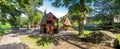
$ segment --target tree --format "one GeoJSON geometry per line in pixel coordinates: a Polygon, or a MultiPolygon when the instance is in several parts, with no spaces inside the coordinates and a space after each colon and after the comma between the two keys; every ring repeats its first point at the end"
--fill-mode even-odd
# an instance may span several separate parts
{"type": "Polygon", "coordinates": [[[90,8],[90,4],[93,3],[91,2],[95,0],[55,0],[52,5],[56,7],[63,7],[64,6],[68,8],[69,12],[70,13],[74,14],[75,12],[75,14],[79,15],[79,21],[78,19],[79,29],[79,35],[82,35],[83,34],[84,26],[84,21],[86,17],[85,13],[86,15],[86,12],[89,12],[90,8]]]}
{"type": "Polygon", "coordinates": [[[116,14],[117,16],[120,12],[119,5],[120,2],[117,0],[98,0],[98,2],[95,2],[94,5],[94,9],[93,13],[95,13],[95,16],[99,16],[95,18],[97,19],[95,20],[100,20],[98,19],[96,18],[101,18],[102,21],[103,19],[103,23],[113,23],[113,18],[114,18],[116,14]]]}
{"type": "Polygon", "coordinates": [[[36,12],[35,7],[41,6],[43,2],[43,0],[16,0],[17,4],[18,2],[19,8],[21,8],[28,17],[28,24],[30,30],[30,23],[34,23],[34,20],[32,20],[36,12]]]}
{"type": "MultiPolygon", "coordinates": [[[[0,0],[0,10],[1,10],[2,16],[1,18],[2,18],[6,16],[3,16],[4,15],[7,13],[8,14],[12,15],[13,18],[13,14],[15,17],[16,15],[14,15],[13,13],[19,13],[20,12],[20,13],[25,13],[28,17],[29,20],[28,22],[29,23],[29,28],[30,28],[30,24],[33,20],[32,19],[34,16],[36,12],[36,10],[34,10],[35,9],[35,7],[41,6],[43,2],[43,0],[0,0]]],[[[18,16],[18,15],[17,16],[18,16]]]]}
{"type": "Polygon", "coordinates": [[[14,4],[13,0],[0,0],[0,14],[1,12],[0,16],[1,14],[1,19],[0,19],[3,25],[4,24],[7,22],[8,22],[13,26],[16,28],[19,24],[18,16],[19,17],[21,13],[22,12],[18,10],[20,9],[17,9],[16,5],[14,4]],[[11,17],[8,16],[9,14],[10,16],[11,17]],[[9,20],[10,20],[10,21],[9,22],[9,20]],[[13,23],[13,21],[14,21],[14,22],[13,23]]]}
{"type": "Polygon", "coordinates": [[[103,29],[104,28],[111,29],[115,28],[114,18],[118,19],[119,18],[115,18],[119,16],[116,16],[120,14],[120,8],[119,10],[120,2],[119,0],[98,0],[98,2],[95,2],[93,8],[94,6],[94,11],[93,12],[95,15],[95,19],[93,20],[101,20],[102,22],[103,29]]]}
{"type": "Polygon", "coordinates": [[[35,24],[39,22],[40,22],[41,18],[42,20],[43,14],[39,12],[37,12],[34,17],[34,22],[35,24]]]}
{"type": "Polygon", "coordinates": [[[12,11],[16,10],[14,5],[9,1],[11,0],[0,0],[0,14],[1,18],[0,16],[1,20],[0,18],[1,22],[4,22],[1,24],[5,24],[6,20],[7,19],[6,14],[8,14],[12,13],[12,11]],[[10,13],[10,11],[11,11],[11,12],[10,13]]]}
{"type": "Polygon", "coordinates": [[[27,17],[20,17],[20,25],[22,26],[23,25],[27,25],[28,19],[27,17]]]}

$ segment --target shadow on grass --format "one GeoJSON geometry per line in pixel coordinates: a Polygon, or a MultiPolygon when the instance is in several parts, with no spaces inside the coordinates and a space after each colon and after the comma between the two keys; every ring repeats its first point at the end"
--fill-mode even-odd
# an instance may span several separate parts
{"type": "Polygon", "coordinates": [[[38,40],[37,43],[38,46],[42,45],[43,46],[47,45],[52,43],[57,46],[58,44],[57,38],[56,40],[54,37],[40,37],[42,38],[38,40]]]}
{"type": "Polygon", "coordinates": [[[36,36],[30,35],[29,37],[34,39],[38,39],[37,40],[36,42],[37,46],[43,46],[51,44],[54,44],[56,46],[59,44],[57,39],[55,37],[49,36],[44,37],[46,36],[36,36]]]}
{"type": "Polygon", "coordinates": [[[53,36],[55,35],[51,35],[47,36],[41,36],[37,37],[33,36],[29,36],[29,37],[34,38],[38,38],[37,42],[36,40],[37,46],[45,46],[51,44],[51,43],[55,45],[56,46],[62,44],[61,42],[59,44],[59,41],[62,41],[67,42],[67,43],[75,46],[76,47],[83,49],[87,49],[91,47],[93,47],[88,43],[90,42],[87,42],[85,37],[80,37],[75,35],[71,36],[63,35],[53,36]],[[85,45],[85,46],[84,47],[84,45],[85,45]],[[88,47],[85,47],[86,46],[88,47]]]}
{"type": "Polygon", "coordinates": [[[114,49],[120,49],[120,43],[119,46],[118,46],[114,49]]]}
{"type": "Polygon", "coordinates": [[[39,37],[40,36],[29,35],[28,37],[32,38],[33,39],[38,39],[39,37]]]}
{"type": "Polygon", "coordinates": [[[75,46],[79,48],[85,49],[87,48],[83,47],[77,43],[76,42],[80,42],[81,40],[82,39],[82,41],[85,41],[85,39],[79,38],[78,36],[74,35],[69,35],[71,36],[67,35],[69,36],[65,35],[61,35],[59,36],[47,36],[43,37],[45,36],[39,37],[42,38],[38,40],[37,43],[38,46],[42,45],[43,46],[53,43],[55,46],[62,44],[63,43],[59,43],[59,41],[63,41],[75,46]],[[75,42],[71,42],[72,41],[73,41],[75,42]]]}
{"type": "Polygon", "coordinates": [[[87,49],[88,48],[81,45],[82,44],[86,44],[88,43],[82,42],[86,40],[83,38],[81,38],[77,35],[71,35],[69,36],[64,36],[63,38],[59,38],[62,40],[70,44],[75,46],[76,47],[83,49],[87,49]],[[81,42],[81,44],[78,43],[81,42]]]}

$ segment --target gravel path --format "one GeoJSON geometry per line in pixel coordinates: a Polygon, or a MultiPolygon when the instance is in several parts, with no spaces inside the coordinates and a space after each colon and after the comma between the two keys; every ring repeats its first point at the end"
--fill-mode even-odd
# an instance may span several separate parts
{"type": "Polygon", "coordinates": [[[9,33],[11,34],[7,34],[3,36],[3,38],[0,43],[0,49],[24,49],[23,45],[22,45],[20,40],[18,36],[14,36],[17,34],[9,33]]]}

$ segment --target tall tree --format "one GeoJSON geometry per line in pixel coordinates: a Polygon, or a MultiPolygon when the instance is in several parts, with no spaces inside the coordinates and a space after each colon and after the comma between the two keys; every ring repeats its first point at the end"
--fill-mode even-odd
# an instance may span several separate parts
{"type": "Polygon", "coordinates": [[[28,21],[28,18],[26,17],[20,17],[20,25],[22,26],[27,25],[28,21]]]}
{"type": "MultiPolygon", "coordinates": [[[[1,14],[2,12],[4,16],[6,12],[7,13],[11,15],[13,14],[15,16],[13,13],[19,13],[18,11],[22,11],[20,13],[24,13],[28,16],[29,20],[28,22],[29,26],[30,29],[30,22],[31,24],[33,20],[31,19],[33,18],[35,13],[36,13],[36,11],[35,9],[34,11],[35,7],[41,6],[43,4],[43,0],[0,0],[0,6],[1,14]]],[[[3,15],[2,19],[4,17],[3,15]]],[[[13,16],[12,15],[12,17],[13,17],[13,16]]]]}
{"type": "Polygon", "coordinates": [[[20,12],[22,11],[18,11],[20,10],[16,8],[16,5],[11,1],[13,0],[0,0],[0,11],[1,15],[0,13],[1,17],[1,20],[0,18],[1,22],[3,22],[4,25],[6,22],[10,22],[10,24],[15,27],[18,27],[16,26],[20,24],[19,23],[17,17],[19,17],[21,13],[20,12]],[[12,17],[9,18],[12,18],[10,21],[6,21],[10,19],[7,18],[9,17],[8,14],[12,17]],[[13,21],[15,22],[12,22],[13,21]],[[14,24],[15,25],[13,25],[13,24],[14,24]]]}
{"type": "Polygon", "coordinates": [[[95,2],[93,8],[94,6],[94,10],[93,13],[95,13],[95,16],[98,16],[94,19],[98,20],[101,18],[101,20],[103,21],[103,25],[105,23],[109,24],[113,23],[113,19],[115,16],[116,15],[120,13],[120,8],[119,10],[120,2],[119,0],[98,0],[98,2],[95,2]],[[97,18],[98,18],[99,19],[97,19],[97,18]]]}
{"type": "Polygon", "coordinates": [[[34,17],[34,22],[36,25],[39,21],[40,23],[41,18],[42,20],[43,14],[44,13],[38,12],[37,12],[34,17]]]}
{"type": "Polygon", "coordinates": [[[56,7],[63,7],[64,6],[68,8],[69,12],[70,13],[74,14],[75,13],[80,16],[79,17],[78,23],[79,25],[79,35],[82,35],[83,34],[84,26],[84,21],[86,17],[86,11],[87,13],[90,9],[90,3],[91,5],[92,1],[96,1],[94,0],[55,0],[52,5],[56,7]]]}
{"type": "Polygon", "coordinates": [[[30,23],[33,23],[34,20],[33,19],[35,15],[36,11],[35,8],[42,5],[43,4],[43,0],[16,0],[17,4],[18,2],[19,8],[21,8],[28,17],[28,26],[30,30],[30,23]]]}

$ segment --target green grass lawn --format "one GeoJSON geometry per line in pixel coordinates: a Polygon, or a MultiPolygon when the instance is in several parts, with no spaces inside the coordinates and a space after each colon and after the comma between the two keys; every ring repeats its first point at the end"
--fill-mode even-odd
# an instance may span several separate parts
{"type": "Polygon", "coordinates": [[[0,30],[0,36],[4,35],[4,30],[0,30]]]}
{"type": "Polygon", "coordinates": [[[117,38],[119,41],[119,45],[120,43],[120,34],[114,34],[117,38]]]}
{"type": "Polygon", "coordinates": [[[84,35],[87,35],[93,31],[85,30],[84,31],[84,35]]]}
{"type": "Polygon", "coordinates": [[[4,25],[1,24],[1,21],[0,23],[0,27],[1,29],[12,28],[12,26],[8,23],[7,23],[4,25]]]}
{"type": "MultiPolygon", "coordinates": [[[[46,43],[42,42],[43,43],[43,45],[39,45],[39,42],[41,42],[41,41],[38,40],[42,40],[42,38],[38,37],[36,38],[36,37],[34,38],[34,37],[29,37],[30,36],[22,37],[20,39],[22,41],[22,43],[24,43],[29,45],[28,47],[29,47],[30,49],[46,49],[50,47],[50,43],[49,44],[46,44],[46,43]],[[39,42],[38,42],[39,41],[39,42]]],[[[45,39],[44,41],[46,41],[45,39]]]]}

